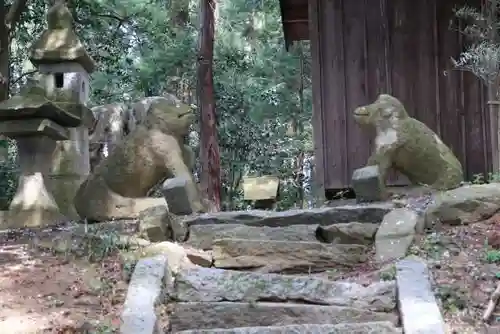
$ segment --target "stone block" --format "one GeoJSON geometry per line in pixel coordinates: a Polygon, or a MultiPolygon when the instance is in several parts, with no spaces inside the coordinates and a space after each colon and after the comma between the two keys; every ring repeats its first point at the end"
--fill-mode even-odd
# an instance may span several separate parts
{"type": "Polygon", "coordinates": [[[74,220],[78,220],[81,218],[76,211],[73,202],[74,197],[79,187],[85,180],[87,176],[85,175],[66,175],[49,175],[46,177],[47,187],[49,191],[53,196],[60,210],[60,212],[68,218],[74,220]]]}
{"type": "Polygon", "coordinates": [[[167,179],[163,184],[161,191],[167,203],[170,212],[176,215],[189,215],[193,213],[191,208],[190,201],[188,194],[187,186],[190,181],[187,177],[178,177],[176,178],[167,179]]]}
{"type": "Polygon", "coordinates": [[[164,254],[142,259],[136,265],[129,285],[121,319],[120,334],[160,334],[159,325],[155,311],[156,304],[160,302],[163,282],[167,281],[171,278],[165,276],[170,274],[168,267],[168,256],[164,254]]]}
{"type": "Polygon", "coordinates": [[[17,120],[24,120],[34,118],[48,119],[64,127],[77,127],[82,123],[81,114],[83,106],[71,111],[76,111],[74,113],[60,107],[45,97],[45,93],[43,89],[38,87],[31,88],[23,95],[14,96],[7,100],[0,102],[0,121],[17,120]]]}
{"type": "Polygon", "coordinates": [[[32,119],[16,120],[4,121],[0,121],[0,133],[8,137],[15,138],[22,137],[45,136],[55,141],[68,139],[69,135],[68,130],[52,121],[48,119],[39,119],[36,118],[32,119]]]}
{"type": "MultiPolygon", "coordinates": [[[[59,85],[58,89],[63,90],[67,92],[72,101],[81,103],[83,105],[87,103],[88,101],[90,91],[89,74],[78,62],[62,62],[61,63],[45,64],[40,64],[39,68],[39,72],[45,76],[45,87],[48,88],[46,92],[55,92],[54,87],[56,87],[56,79],[59,85]]],[[[52,99],[50,95],[48,97],[52,99]]]]}
{"type": "Polygon", "coordinates": [[[237,224],[201,224],[191,226],[189,230],[189,237],[186,243],[194,247],[201,249],[211,249],[215,240],[226,238],[246,239],[261,240],[296,241],[306,241],[313,242],[317,241],[315,234],[317,225],[311,224],[286,226],[282,227],[252,226],[237,224]]]}
{"type": "Polygon", "coordinates": [[[263,241],[259,240],[233,239],[220,239],[215,241],[213,247],[214,267],[226,269],[256,270],[260,272],[281,273],[300,273],[321,272],[330,269],[340,268],[345,269],[367,261],[367,248],[363,245],[343,245],[327,244],[316,242],[263,241]]]}
{"type": "Polygon", "coordinates": [[[244,272],[211,268],[198,268],[183,269],[177,274],[171,298],[178,302],[219,302],[223,301],[244,302],[249,300],[258,301],[270,300],[287,303],[297,302],[307,304],[343,306],[361,308],[372,311],[385,312],[392,312],[396,307],[396,286],[395,281],[387,281],[375,282],[367,286],[352,282],[332,281],[310,276],[297,276],[273,274],[266,274],[254,272],[244,272]]]}
{"type": "Polygon", "coordinates": [[[328,324],[332,325],[351,322],[355,319],[357,323],[377,321],[388,321],[394,325],[399,319],[394,313],[376,312],[357,308],[334,306],[323,306],[303,304],[279,303],[254,303],[246,301],[241,303],[231,302],[201,302],[177,303],[172,306],[173,311],[170,320],[172,334],[185,330],[225,328],[223,329],[253,326],[267,326],[307,324],[328,324]]]}
{"type": "Polygon", "coordinates": [[[354,170],[352,177],[351,185],[356,195],[357,202],[372,202],[385,200],[387,197],[387,192],[385,188],[384,180],[381,179],[379,170],[379,166],[368,166],[354,170]]]}
{"type": "Polygon", "coordinates": [[[239,224],[258,227],[256,226],[280,227],[296,225],[306,225],[306,224],[327,226],[328,225],[353,222],[366,223],[380,223],[385,215],[393,209],[392,203],[372,203],[368,204],[348,205],[333,207],[280,211],[248,210],[242,211],[225,211],[195,215],[184,217],[184,221],[188,226],[210,224],[239,224]]]}
{"type": "Polygon", "coordinates": [[[400,261],[396,265],[397,272],[396,278],[398,293],[398,303],[405,334],[418,334],[422,333],[435,334],[445,334],[445,325],[431,287],[427,265],[423,260],[417,257],[410,257],[400,261]]]}
{"type": "Polygon", "coordinates": [[[388,261],[394,259],[400,258],[405,256],[414,239],[417,229],[423,225],[423,219],[415,212],[409,209],[403,208],[396,208],[385,216],[375,236],[375,247],[376,251],[375,258],[379,261],[388,261]]]}
{"type": "Polygon", "coordinates": [[[197,329],[178,332],[177,334],[257,334],[255,333],[264,334],[302,333],[327,334],[342,334],[346,333],[365,334],[400,334],[402,333],[401,329],[396,327],[390,322],[385,322],[381,321],[379,322],[347,323],[332,325],[320,325],[316,324],[296,325],[274,326],[242,327],[227,329],[220,328],[208,329],[197,329]]]}
{"type": "Polygon", "coordinates": [[[54,225],[61,223],[65,219],[60,213],[58,206],[47,186],[47,173],[50,167],[51,160],[56,144],[54,140],[45,136],[40,137],[34,136],[29,137],[21,137],[17,139],[18,152],[20,171],[20,176],[17,190],[10,204],[7,216],[2,223],[2,227],[32,227],[54,225]]]}

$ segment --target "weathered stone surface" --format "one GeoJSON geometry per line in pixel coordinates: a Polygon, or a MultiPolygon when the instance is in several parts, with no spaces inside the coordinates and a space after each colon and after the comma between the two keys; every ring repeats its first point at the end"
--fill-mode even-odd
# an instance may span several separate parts
{"type": "Polygon", "coordinates": [[[250,300],[255,301],[269,301],[284,302],[297,301],[311,304],[345,306],[361,308],[373,311],[393,311],[396,306],[396,295],[395,282],[377,282],[365,287],[356,283],[324,280],[312,277],[299,277],[274,274],[266,274],[217,269],[213,268],[195,268],[181,271],[176,277],[174,297],[176,301],[187,302],[214,302],[223,301],[242,302],[250,300]]]}
{"type": "Polygon", "coordinates": [[[74,127],[78,126],[83,122],[79,114],[73,114],[73,113],[61,108],[56,104],[48,100],[44,89],[40,87],[33,87],[28,89],[20,95],[16,95],[0,103],[0,120],[2,121],[26,119],[48,119],[63,127],[74,127]]]}
{"type": "Polygon", "coordinates": [[[86,51],[83,45],[73,30],[74,20],[71,13],[64,2],[58,2],[50,8],[47,14],[48,29],[45,30],[40,37],[36,40],[31,49],[30,61],[35,65],[49,63],[65,61],[73,61],[82,65],[89,74],[95,69],[95,63],[86,51]]]}
{"type": "Polygon", "coordinates": [[[155,306],[160,300],[162,288],[162,283],[172,279],[164,276],[169,274],[168,268],[168,258],[165,254],[149,258],[145,258],[139,261],[136,266],[129,284],[128,290],[121,317],[120,334],[159,334],[160,330],[155,312],[155,306]]]}
{"type": "Polygon", "coordinates": [[[377,232],[375,237],[376,259],[379,261],[388,261],[392,259],[400,258],[405,256],[408,249],[413,241],[416,232],[416,228],[421,222],[421,218],[414,211],[404,208],[399,208],[393,210],[385,216],[377,232]]]}
{"type": "Polygon", "coordinates": [[[388,195],[385,186],[384,182],[381,177],[378,165],[372,165],[368,166],[354,170],[351,181],[351,185],[356,195],[356,200],[361,203],[364,202],[371,202],[382,201],[386,199],[388,195]]]}
{"type": "Polygon", "coordinates": [[[301,210],[290,210],[281,212],[260,210],[208,213],[195,216],[186,217],[185,221],[189,226],[201,224],[241,224],[253,226],[263,226],[274,227],[309,224],[320,225],[328,225],[342,223],[348,223],[354,221],[364,223],[378,223],[382,221],[383,216],[393,208],[392,204],[388,203],[351,205],[301,210]]]}
{"type": "Polygon", "coordinates": [[[26,119],[24,120],[13,120],[0,122],[0,134],[13,138],[32,136],[45,136],[53,140],[65,140],[69,138],[69,133],[67,129],[48,119],[26,119]]]}
{"type": "Polygon", "coordinates": [[[418,334],[422,333],[445,334],[445,325],[435,298],[431,288],[427,266],[423,259],[416,257],[409,257],[400,261],[396,265],[397,273],[396,277],[398,290],[398,303],[405,334],[418,334]]]}
{"type": "Polygon", "coordinates": [[[353,112],[353,116],[356,123],[365,128],[374,129],[376,133],[374,149],[366,164],[368,166],[378,165],[379,169],[378,173],[383,176],[382,183],[388,174],[390,168],[393,168],[406,176],[414,185],[426,185],[432,188],[440,190],[452,189],[458,187],[463,180],[463,172],[461,164],[453,152],[439,137],[436,133],[423,123],[409,116],[403,104],[396,98],[388,94],[380,94],[373,103],[356,108],[353,112]]]}
{"type": "Polygon", "coordinates": [[[194,264],[204,267],[210,267],[213,263],[213,258],[211,253],[201,250],[193,248],[187,245],[182,245],[185,250],[187,254],[188,259],[194,264]]]}
{"type": "Polygon", "coordinates": [[[89,139],[90,145],[90,162],[92,171],[105,157],[104,152],[105,152],[104,148],[107,148],[108,152],[111,152],[119,141],[127,134],[127,130],[132,130],[135,120],[125,103],[117,102],[96,106],[91,109],[96,121],[89,139]]]}
{"type": "Polygon", "coordinates": [[[167,256],[168,260],[168,268],[170,272],[176,274],[183,268],[191,268],[195,266],[189,259],[186,250],[180,245],[166,241],[163,242],[152,244],[134,251],[121,253],[121,257],[122,265],[128,267],[134,267],[140,259],[152,257],[159,255],[167,256]]]}
{"type": "Polygon", "coordinates": [[[315,232],[316,238],[322,242],[342,244],[372,244],[374,241],[375,235],[380,225],[378,224],[351,222],[352,223],[339,224],[324,226],[318,226],[315,232]]]}
{"type": "Polygon", "coordinates": [[[395,327],[391,322],[367,322],[365,323],[349,323],[334,325],[317,325],[313,324],[303,325],[274,326],[260,327],[243,327],[228,329],[217,328],[215,329],[208,329],[190,330],[178,332],[177,334],[302,334],[306,333],[315,334],[343,334],[347,333],[354,334],[397,334],[402,333],[402,329],[395,327]]]}
{"type": "Polygon", "coordinates": [[[199,329],[229,328],[255,326],[268,326],[288,324],[336,324],[354,322],[387,321],[397,324],[397,316],[391,313],[375,312],[356,308],[333,306],[324,306],[281,303],[233,303],[229,302],[209,303],[195,303],[176,303],[173,307],[173,313],[170,320],[172,332],[177,333],[182,330],[199,329]]]}
{"type": "Polygon", "coordinates": [[[139,231],[141,236],[150,241],[155,242],[160,242],[169,240],[168,221],[167,223],[168,218],[166,206],[157,206],[155,207],[149,208],[139,213],[139,231]]]}
{"type": "Polygon", "coordinates": [[[425,224],[426,228],[430,228],[437,224],[448,224],[453,225],[474,223],[478,221],[487,219],[500,210],[500,187],[498,183],[480,185],[467,185],[459,188],[436,194],[434,197],[434,202],[429,205],[425,213],[425,224]]]}
{"type": "Polygon", "coordinates": [[[50,168],[51,160],[54,150],[56,146],[56,142],[48,137],[43,136],[41,137],[25,137],[17,139],[18,157],[20,169],[20,176],[17,190],[9,206],[9,210],[1,215],[0,228],[42,227],[60,224],[66,220],[64,216],[60,213],[58,205],[53,196],[48,190],[46,177],[50,168]]]}
{"type": "MultiPolygon", "coordinates": [[[[75,195],[74,204],[79,215],[93,221],[99,221],[126,218],[137,218],[140,212],[148,208],[160,205],[166,205],[165,198],[152,198],[148,197],[149,190],[166,177],[191,176],[191,171],[184,160],[185,146],[179,147],[178,143],[183,141],[186,136],[195,117],[192,108],[173,96],[169,95],[152,102],[145,120],[136,126],[133,131],[128,134],[126,138],[118,143],[108,157],[102,161],[82,184],[75,195]],[[141,160],[148,163],[136,163],[141,160]]],[[[190,179],[188,189],[192,212],[201,212],[205,210],[201,201],[200,194],[193,179],[190,179]]]]}
{"type": "Polygon", "coordinates": [[[317,241],[315,234],[317,226],[312,224],[308,225],[297,225],[278,227],[256,226],[250,226],[239,224],[202,224],[198,225],[192,225],[189,229],[189,237],[186,243],[200,249],[211,249],[213,244],[214,240],[226,238],[264,240],[300,241],[317,241]]]}
{"type": "Polygon", "coordinates": [[[292,273],[316,272],[341,266],[350,266],[367,261],[367,251],[365,246],[361,245],[337,245],[314,242],[263,241],[259,240],[231,239],[219,239],[214,242],[213,253],[215,267],[223,268],[257,269],[261,272],[294,272],[292,273]]]}
{"type": "Polygon", "coordinates": [[[189,197],[189,192],[187,187],[189,186],[190,179],[185,177],[177,177],[168,179],[163,183],[161,191],[167,203],[170,212],[176,215],[189,215],[193,213],[192,210],[189,197]]]}
{"type": "Polygon", "coordinates": [[[168,211],[167,205],[160,205],[145,210],[139,213],[139,231],[142,236],[153,242],[158,242],[171,240],[179,242],[182,242],[186,240],[188,233],[188,229],[179,217],[177,217],[168,211]]]}

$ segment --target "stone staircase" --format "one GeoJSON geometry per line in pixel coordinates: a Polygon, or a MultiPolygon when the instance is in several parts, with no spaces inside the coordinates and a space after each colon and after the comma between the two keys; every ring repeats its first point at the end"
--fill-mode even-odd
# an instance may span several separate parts
{"type": "Polygon", "coordinates": [[[402,333],[405,325],[405,333],[442,333],[431,329],[434,323],[440,320],[439,309],[436,320],[427,314],[434,312],[434,297],[421,291],[430,290],[424,263],[410,260],[396,266],[399,271],[387,280],[377,278],[363,284],[330,279],[336,274],[349,271],[367,263],[371,245],[326,243],[316,239],[318,227],[352,222],[379,223],[392,207],[384,205],[367,205],[282,212],[248,212],[208,214],[182,221],[189,233],[183,245],[209,252],[212,260],[210,266],[182,266],[174,271],[169,263],[173,260],[164,254],[140,260],[137,265],[130,284],[121,330],[122,334],[163,333],[264,333],[402,333]],[[144,313],[159,301],[169,306],[168,329],[159,329],[156,316],[144,313]],[[410,324],[415,318],[410,321],[401,318],[402,308],[411,304],[408,313],[418,316],[419,312],[425,313],[430,327],[426,332],[410,324]],[[411,281],[407,286],[416,291],[424,302],[420,309],[414,295],[398,291],[399,281],[411,281]],[[398,294],[410,298],[410,304],[398,298],[398,294]],[[133,301],[133,296],[138,296],[139,301],[133,301]],[[418,273],[423,277],[419,284],[418,273]]]}

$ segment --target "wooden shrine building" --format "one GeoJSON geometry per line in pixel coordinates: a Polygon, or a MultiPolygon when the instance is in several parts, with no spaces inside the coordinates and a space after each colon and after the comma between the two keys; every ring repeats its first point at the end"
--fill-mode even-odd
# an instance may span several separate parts
{"type": "MultiPolygon", "coordinates": [[[[405,105],[410,115],[422,121],[435,131],[460,159],[469,179],[475,174],[491,171],[492,161],[491,157],[492,147],[484,86],[472,74],[453,69],[451,57],[457,58],[464,48],[465,42],[462,35],[450,28],[450,23],[454,18],[453,9],[464,4],[463,0],[280,0],[285,39],[288,44],[300,40],[311,40],[313,94],[313,122],[316,163],[316,176],[319,187],[325,190],[348,189],[353,170],[364,165],[371,151],[373,134],[367,134],[354,123],[351,114],[355,107],[372,102],[379,93],[389,93],[400,99],[405,105]]],[[[393,176],[390,183],[394,185],[408,183],[404,178],[393,176]]],[[[467,4],[476,6],[481,0],[468,0],[467,4]]]]}

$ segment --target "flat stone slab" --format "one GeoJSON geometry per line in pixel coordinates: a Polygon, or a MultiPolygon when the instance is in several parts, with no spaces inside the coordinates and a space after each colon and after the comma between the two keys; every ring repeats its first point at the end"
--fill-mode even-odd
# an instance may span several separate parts
{"type": "Polygon", "coordinates": [[[303,304],[271,303],[253,303],[249,302],[243,303],[217,302],[215,303],[177,303],[173,305],[173,312],[170,318],[171,332],[177,333],[183,330],[204,329],[213,329],[218,328],[227,329],[239,327],[314,324],[325,324],[358,323],[376,321],[387,321],[397,325],[398,317],[391,313],[374,312],[367,310],[348,307],[307,305],[303,304]]]}
{"type": "Polygon", "coordinates": [[[57,141],[60,140],[67,140],[69,137],[69,130],[50,120],[46,119],[26,119],[24,120],[18,120],[0,121],[0,133],[8,137],[14,138],[32,136],[45,136],[57,141]]]}
{"type": "Polygon", "coordinates": [[[409,257],[398,262],[396,265],[397,272],[396,276],[398,292],[398,302],[404,330],[405,334],[445,334],[445,325],[430,285],[428,269],[425,261],[417,257],[409,257]]]}
{"type": "Polygon", "coordinates": [[[71,113],[48,100],[43,94],[43,89],[37,93],[24,96],[20,95],[13,96],[13,97],[0,103],[0,122],[14,120],[43,119],[48,119],[64,127],[78,127],[81,123],[81,115],[78,115],[71,113]]]}
{"type": "Polygon", "coordinates": [[[160,333],[159,327],[155,311],[155,307],[159,300],[161,294],[163,281],[170,279],[164,277],[168,272],[168,260],[166,255],[158,255],[153,257],[140,259],[135,267],[128,289],[121,317],[121,321],[120,334],[147,334],[160,333]]]}
{"type": "Polygon", "coordinates": [[[343,334],[347,333],[354,334],[391,334],[402,333],[402,329],[395,327],[391,322],[368,322],[364,323],[358,323],[331,325],[317,325],[313,324],[303,325],[274,326],[262,327],[243,327],[228,329],[224,329],[220,328],[216,329],[209,329],[191,330],[178,332],[178,334],[302,334],[306,333],[317,334],[343,334]]]}
{"type": "Polygon", "coordinates": [[[314,225],[330,225],[340,223],[348,223],[354,221],[364,223],[380,223],[386,213],[388,213],[393,207],[392,203],[373,203],[369,204],[350,205],[333,207],[327,207],[303,210],[290,210],[279,212],[275,211],[257,210],[240,211],[209,213],[185,218],[185,223],[191,226],[201,224],[241,224],[255,226],[263,226],[274,227],[311,224],[314,225]]]}
{"type": "Polygon", "coordinates": [[[422,230],[423,220],[416,212],[406,208],[398,208],[393,210],[385,216],[375,236],[375,250],[376,248],[375,260],[383,262],[401,258],[405,256],[414,239],[417,230],[422,230]]]}
{"type": "Polygon", "coordinates": [[[215,241],[212,253],[214,261],[214,266],[218,268],[233,269],[257,270],[261,272],[275,272],[300,273],[317,272],[339,267],[349,267],[366,261],[368,252],[366,247],[362,245],[343,245],[327,244],[316,242],[263,241],[259,240],[233,239],[220,239],[215,241]]]}
{"type": "Polygon", "coordinates": [[[201,225],[191,225],[189,233],[189,237],[186,243],[194,247],[201,249],[212,249],[213,244],[216,239],[230,238],[241,239],[292,241],[308,241],[313,242],[317,241],[315,234],[317,225],[298,225],[279,227],[256,226],[252,226],[237,224],[203,224],[201,225]]]}
{"type": "Polygon", "coordinates": [[[311,304],[345,306],[361,308],[373,311],[393,311],[396,307],[396,286],[394,281],[383,281],[374,283],[366,287],[356,283],[323,280],[309,276],[301,277],[288,276],[276,274],[266,274],[225,270],[210,268],[196,268],[180,271],[176,277],[173,297],[174,301],[189,302],[215,302],[224,301],[241,302],[249,300],[258,301],[292,302],[297,301],[311,304]]]}

